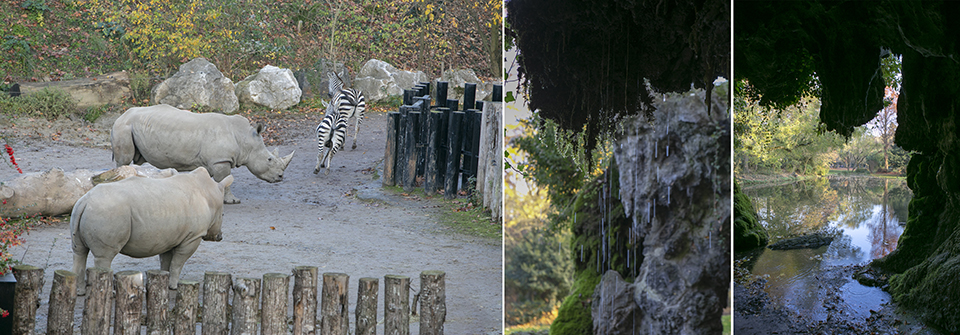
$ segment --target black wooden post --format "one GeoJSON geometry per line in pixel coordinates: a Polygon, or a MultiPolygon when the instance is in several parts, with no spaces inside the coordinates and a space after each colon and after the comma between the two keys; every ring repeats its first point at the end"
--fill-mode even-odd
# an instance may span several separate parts
{"type": "Polygon", "coordinates": [[[403,93],[403,96],[402,105],[408,105],[408,106],[413,104],[413,98],[416,94],[416,91],[412,89],[405,89],[403,93]]]}
{"type": "Polygon", "coordinates": [[[445,182],[444,198],[449,199],[453,199],[457,197],[458,186],[460,167],[461,143],[462,133],[460,130],[464,112],[452,112],[450,116],[450,121],[448,127],[448,146],[445,182]]]}
{"type": "Polygon", "coordinates": [[[406,161],[401,163],[406,163],[403,178],[404,176],[403,186],[404,190],[408,192],[412,191],[415,186],[416,181],[417,165],[418,158],[417,149],[417,136],[419,129],[419,122],[420,112],[416,111],[411,111],[407,113],[406,146],[405,153],[408,157],[405,157],[406,161]]]}
{"type": "Polygon", "coordinates": [[[446,159],[448,150],[448,129],[451,112],[449,108],[441,107],[436,110],[441,113],[437,136],[437,178],[436,191],[444,190],[446,170],[446,159]]]}
{"type": "Polygon", "coordinates": [[[474,106],[476,98],[476,83],[465,83],[464,85],[463,106],[463,110],[467,110],[476,108],[474,106]]]}
{"type": "MultiPolygon", "coordinates": [[[[423,94],[420,95],[424,96],[431,96],[431,98],[434,94],[431,90],[431,82],[427,81],[429,82],[420,82],[419,84],[424,85],[425,89],[423,94]]],[[[426,106],[430,107],[430,101],[428,101],[426,106]]]]}
{"type": "Polygon", "coordinates": [[[495,84],[493,87],[492,93],[492,97],[491,101],[496,102],[502,102],[502,85],[495,84]]]}
{"type": "Polygon", "coordinates": [[[401,106],[399,109],[399,115],[397,137],[398,137],[397,146],[397,155],[395,173],[395,185],[403,187],[404,185],[408,159],[407,144],[408,139],[407,128],[409,110],[408,112],[409,106],[401,106]]]}
{"type": "Polygon", "coordinates": [[[399,112],[390,112],[388,114],[386,147],[385,148],[384,163],[383,178],[382,182],[383,186],[394,186],[396,183],[396,165],[398,149],[398,137],[399,123],[401,116],[399,112]]]}
{"type": "MultiPolygon", "coordinates": [[[[471,109],[465,109],[463,119],[461,122],[461,131],[462,135],[461,140],[462,160],[461,187],[466,190],[470,190],[468,186],[471,170],[469,167],[473,165],[474,159],[474,153],[472,149],[473,128],[474,116],[477,110],[471,109]]],[[[466,106],[466,99],[463,104],[466,106]]]]}
{"type": "Polygon", "coordinates": [[[438,162],[443,162],[437,160],[438,156],[439,132],[439,124],[442,119],[442,112],[437,111],[433,111],[426,114],[427,116],[427,134],[426,157],[424,178],[424,191],[426,195],[432,195],[437,191],[438,179],[437,173],[439,169],[438,162]]]}
{"type": "Polygon", "coordinates": [[[456,99],[447,99],[447,103],[446,106],[448,109],[449,107],[451,111],[458,111],[459,105],[459,101],[456,99]]]}
{"type": "Polygon", "coordinates": [[[484,101],[476,101],[475,104],[475,109],[477,109],[479,111],[483,111],[484,101]]]}
{"type": "Polygon", "coordinates": [[[429,118],[428,115],[430,111],[429,105],[430,99],[429,95],[419,96],[414,98],[415,105],[420,113],[420,117],[419,124],[420,128],[418,134],[418,149],[417,176],[422,178],[425,174],[425,167],[427,155],[428,137],[428,127],[427,123],[429,118]]]}
{"type": "Polygon", "coordinates": [[[443,107],[447,106],[445,104],[447,100],[448,86],[448,82],[442,81],[438,81],[436,88],[436,97],[437,105],[443,107]]]}

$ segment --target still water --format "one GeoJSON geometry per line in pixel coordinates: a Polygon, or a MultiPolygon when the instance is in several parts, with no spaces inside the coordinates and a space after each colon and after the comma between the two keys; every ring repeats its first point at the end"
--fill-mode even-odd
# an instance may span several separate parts
{"type": "MultiPolygon", "coordinates": [[[[894,250],[907,218],[908,205],[912,194],[903,179],[855,177],[808,180],[785,185],[744,189],[756,208],[761,222],[767,229],[771,244],[781,240],[812,233],[830,234],[836,236],[830,245],[814,249],[774,250],[766,248],[753,256],[752,273],[767,277],[766,290],[772,300],[781,302],[785,307],[817,320],[824,320],[828,314],[823,304],[822,279],[821,273],[824,269],[837,266],[865,264],[874,259],[882,257],[894,250]]],[[[841,309],[851,313],[853,317],[867,317],[871,309],[877,310],[881,304],[891,301],[889,294],[877,288],[862,286],[854,280],[840,287],[841,309]]]]}

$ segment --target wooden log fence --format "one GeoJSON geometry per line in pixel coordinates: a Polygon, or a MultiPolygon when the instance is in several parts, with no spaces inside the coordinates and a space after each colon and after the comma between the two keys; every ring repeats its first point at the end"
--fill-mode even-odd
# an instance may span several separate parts
{"type": "MultiPolygon", "coordinates": [[[[482,150],[495,150],[481,144],[481,139],[500,139],[502,129],[490,127],[484,109],[490,106],[490,102],[476,101],[476,84],[468,83],[464,85],[464,103],[454,99],[447,99],[448,83],[440,81],[435,84],[435,96],[431,96],[431,83],[421,83],[404,92],[402,104],[396,112],[389,112],[384,160],[383,186],[400,186],[406,191],[422,187],[426,194],[430,195],[442,192],[447,199],[455,198],[461,190],[481,189],[480,183],[489,183],[478,176],[481,168],[486,172],[489,163],[485,161],[481,165],[481,157],[492,159],[494,155],[485,155],[482,150]]],[[[493,103],[499,104],[502,87],[495,84],[493,103]]]]}
{"type": "MultiPolygon", "coordinates": [[[[293,335],[376,334],[379,278],[359,278],[355,317],[356,329],[350,333],[348,290],[349,275],[341,273],[324,273],[320,282],[316,267],[302,266],[293,269],[293,315],[288,315],[290,274],[268,273],[261,278],[233,278],[226,272],[205,272],[202,291],[199,282],[180,280],[172,310],[167,302],[169,272],[159,270],[141,271],[124,271],[113,273],[107,268],[87,268],[86,300],[83,307],[80,334],[109,334],[112,326],[114,334],[196,334],[199,326],[201,334],[288,334],[288,320],[292,321],[293,335]]],[[[14,334],[35,334],[40,289],[43,285],[43,269],[21,264],[13,269],[16,279],[14,305],[11,311],[15,321],[14,334]]],[[[409,335],[412,309],[410,298],[411,282],[409,276],[385,275],[383,288],[384,306],[382,321],[385,335],[409,335]]],[[[73,334],[78,275],[68,271],[56,270],[52,284],[47,322],[47,334],[73,334]]],[[[446,314],[445,273],[441,271],[424,271],[420,274],[419,335],[442,334],[446,314]]]]}

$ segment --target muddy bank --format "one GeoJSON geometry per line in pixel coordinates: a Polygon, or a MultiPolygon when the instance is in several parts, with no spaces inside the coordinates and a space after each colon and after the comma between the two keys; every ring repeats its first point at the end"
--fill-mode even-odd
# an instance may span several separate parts
{"type": "Polygon", "coordinates": [[[840,266],[827,269],[817,277],[821,284],[817,292],[820,306],[826,311],[825,315],[801,315],[797,312],[783,306],[782,302],[772,300],[764,290],[765,280],[761,278],[738,280],[734,285],[734,334],[931,334],[941,334],[938,330],[929,328],[921,323],[913,316],[899,309],[895,303],[890,302],[881,304],[879,309],[861,313],[856,307],[845,302],[840,293],[846,285],[856,282],[853,278],[855,272],[861,270],[861,266],[840,266]]]}
{"type": "MultiPolygon", "coordinates": [[[[236,277],[260,278],[267,273],[291,273],[293,267],[301,265],[317,266],[320,272],[341,272],[350,275],[349,298],[352,319],[356,301],[357,280],[362,277],[381,278],[388,273],[409,276],[414,290],[419,290],[419,273],[425,270],[446,271],[447,314],[445,328],[450,334],[498,334],[502,332],[501,291],[502,272],[501,241],[456,234],[438,221],[444,214],[434,200],[401,196],[381,189],[379,180],[385,133],[385,113],[368,111],[367,118],[361,126],[357,149],[340,151],[334,158],[331,173],[326,176],[313,174],[317,150],[314,130],[320,115],[300,115],[259,117],[272,131],[264,138],[270,150],[277,146],[281,152],[297,151],[281,183],[271,184],[259,180],[243,167],[234,169],[233,193],[243,201],[236,205],[224,205],[223,242],[203,242],[184,267],[181,279],[202,281],[204,271],[225,271],[236,277]]],[[[109,149],[109,127],[117,115],[106,115],[94,125],[71,121],[47,123],[43,120],[3,120],[2,134],[14,146],[18,163],[25,172],[40,171],[52,168],[103,170],[115,167],[109,149]]],[[[37,333],[45,333],[50,286],[54,269],[72,269],[72,255],[68,221],[35,228],[24,237],[26,244],[12,249],[12,254],[24,263],[45,268],[45,286],[41,295],[37,333]]],[[[113,271],[133,270],[144,271],[160,267],[158,257],[136,259],[120,255],[113,262],[113,271]]],[[[9,180],[17,174],[16,169],[0,168],[0,180],[9,180]]],[[[82,297],[77,302],[76,326],[80,325],[82,297]]],[[[410,330],[415,333],[418,328],[415,317],[410,330]]],[[[377,317],[383,318],[382,297],[377,317]]],[[[89,257],[87,266],[92,266],[93,257],[89,257]]]]}

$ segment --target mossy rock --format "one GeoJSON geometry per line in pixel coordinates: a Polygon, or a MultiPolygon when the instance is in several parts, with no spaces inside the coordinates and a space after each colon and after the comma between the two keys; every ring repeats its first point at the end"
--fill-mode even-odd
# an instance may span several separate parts
{"type": "Polygon", "coordinates": [[[549,334],[554,335],[576,335],[593,334],[593,326],[591,312],[591,298],[596,287],[601,280],[601,276],[594,271],[586,270],[580,272],[577,276],[571,294],[565,298],[559,310],[558,315],[551,325],[549,334]]]}
{"type": "Polygon", "coordinates": [[[740,190],[739,185],[735,183],[734,200],[734,245],[735,251],[742,251],[756,248],[766,246],[768,242],[768,235],[765,229],[760,223],[757,218],[755,209],[749,197],[740,190]]]}

